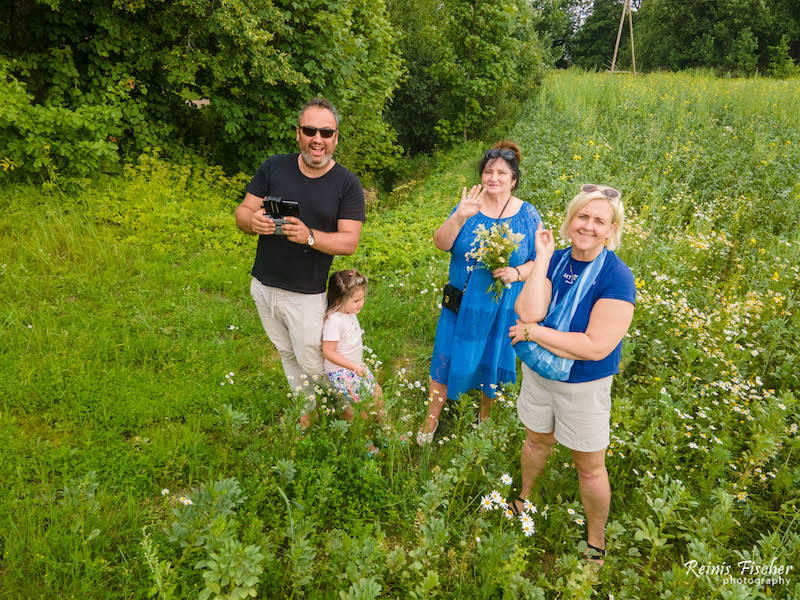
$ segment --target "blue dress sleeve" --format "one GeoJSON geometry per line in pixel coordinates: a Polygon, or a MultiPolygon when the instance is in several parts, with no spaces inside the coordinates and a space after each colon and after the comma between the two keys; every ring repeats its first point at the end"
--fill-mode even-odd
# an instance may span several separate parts
{"type": "Polygon", "coordinates": [[[534,206],[529,203],[525,203],[525,207],[529,218],[527,219],[528,225],[529,246],[529,252],[528,261],[535,260],[536,253],[535,244],[535,237],[539,222],[542,221],[541,216],[534,206]]]}

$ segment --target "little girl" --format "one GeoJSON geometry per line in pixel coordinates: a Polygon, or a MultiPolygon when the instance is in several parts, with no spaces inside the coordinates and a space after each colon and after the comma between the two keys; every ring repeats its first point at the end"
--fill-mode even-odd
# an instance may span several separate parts
{"type": "MultiPolygon", "coordinates": [[[[373,375],[363,361],[362,331],[357,316],[364,304],[367,290],[367,278],[354,269],[335,272],[330,276],[327,294],[327,309],[322,338],[322,350],[325,371],[330,382],[341,395],[348,400],[343,416],[348,421],[352,419],[353,413],[352,403],[358,403],[365,394],[374,398],[372,405],[381,420],[382,391],[373,375]]],[[[367,418],[366,411],[362,411],[362,417],[367,418]]]]}

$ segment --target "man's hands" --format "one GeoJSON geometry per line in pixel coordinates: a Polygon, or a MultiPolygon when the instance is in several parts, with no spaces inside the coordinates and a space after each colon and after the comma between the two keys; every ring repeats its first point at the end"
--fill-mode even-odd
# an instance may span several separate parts
{"type": "MultiPolygon", "coordinates": [[[[287,216],[282,226],[282,230],[288,240],[302,245],[306,245],[311,230],[299,219],[295,217],[287,216]]],[[[276,228],[274,220],[264,214],[263,210],[258,210],[253,213],[250,222],[250,227],[253,233],[261,235],[274,235],[276,228]]]]}
{"type": "MultiPolygon", "coordinates": [[[[236,221],[239,228],[246,233],[258,235],[275,235],[276,227],[275,221],[266,215],[263,206],[263,199],[248,192],[236,211],[236,221]]],[[[282,231],[290,241],[298,244],[305,245],[310,234],[310,230],[299,218],[288,216],[282,226],[282,231]]]]}
{"type": "Polygon", "coordinates": [[[282,231],[285,233],[288,240],[300,244],[305,245],[311,233],[309,228],[297,217],[288,216],[284,218],[286,222],[282,225],[282,231]]]}
{"type": "Polygon", "coordinates": [[[251,231],[255,234],[262,235],[272,235],[276,228],[276,226],[273,220],[265,214],[263,210],[260,209],[253,212],[249,223],[251,231]]]}

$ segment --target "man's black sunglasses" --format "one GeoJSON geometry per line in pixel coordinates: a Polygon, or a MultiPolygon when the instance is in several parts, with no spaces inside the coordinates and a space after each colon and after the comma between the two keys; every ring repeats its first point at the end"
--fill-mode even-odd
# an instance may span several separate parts
{"type": "Polygon", "coordinates": [[[332,137],[336,133],[337,129],[323,128],[319,128],[307,126],[299,126],[304,135],[311,138],[315,136],[318,131],[321,137],[327,139],[332,137]]]}
{"type": "Polygon", "coordinates": [[[488,149],[485,154],[485,158],[490,159],[501,157],[507,161],[516,161],[516,156],[514,152],[510,150],[506,149],[488,149]]]}

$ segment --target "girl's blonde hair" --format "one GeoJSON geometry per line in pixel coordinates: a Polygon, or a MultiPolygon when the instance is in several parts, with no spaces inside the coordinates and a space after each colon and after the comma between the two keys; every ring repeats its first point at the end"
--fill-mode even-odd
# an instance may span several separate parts
{"type": "Polygon", "coordinates": [[[612,222],[614,226],[605,245],[610,250],[615,250],[620,247],[623,232],[624,220],[624,206],[621,193],[617,190],[609,186],[599,186],[592,184],[584,184],[578,194],[567,205],[566,214],[559,231],[561,239],[569,239],[569,224],[578,212],[590,202],[596,199],[603,199],[609,202],[612,209],[612,222]],[[612,192],[617,195],[610,197],[612,192]],[[583,191],[588,187],[590,191],[583,191]]]}
{"type": "Polygon", "coordinates": [[[327,306],[326,315],[333,312],[354,293],[359,289],[367,290],[368,282],[367,277],[359,273],[356,269],[334,272],[329,278],[327,293],[327,306]]]}

